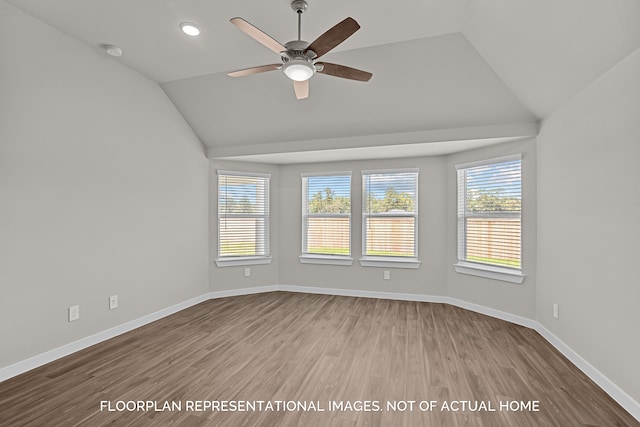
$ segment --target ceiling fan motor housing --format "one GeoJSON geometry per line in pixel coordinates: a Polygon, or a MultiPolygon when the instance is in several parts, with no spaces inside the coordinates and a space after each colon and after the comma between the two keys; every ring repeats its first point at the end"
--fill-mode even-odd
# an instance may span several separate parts
{"type": "Polygon", "coordinates": [[[286,51],[281,52],[281,55],[283,63],[286,63],[293,60],[301,60],[306,61],[312,63],[317,57],[316,53],[312,51],[307,49],[309,43],[305,41],[301,40],[296,40],[285,43],[286,51]]]}
{"type": "Polygon", "coordinates": [[[294,59],[302,59],[311,61],[317,58],[317,54],[313,51],[307,49],[309,43],[305,41],[301,40],[295,40],[289,42],[285,44],[287,50],[281,53],[284,62],[294,59]]]}
{"type": "Polygon", "coordinates": [[[290,79],[300,81],[307,80],[314,75],[316,71],[320,71],[314,62],[317,57],[316,53],[310,50],[306,50],[310,43],[300,40],[294,40],[285,44],[287,51],[281,52],[281,56],[283,64],[282,70],[290,79]]]}

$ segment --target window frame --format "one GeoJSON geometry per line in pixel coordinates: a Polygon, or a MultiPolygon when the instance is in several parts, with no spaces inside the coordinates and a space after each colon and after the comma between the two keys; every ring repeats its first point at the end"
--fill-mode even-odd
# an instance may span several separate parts
{"type": "Polygon", "coordinates": [[[270,253],[270,182],[271,174],[267,173],[221,170],[217,170],[216,204],[217,214],[217,258],[215,262],[218,267],[224,267],[248,265],[270,264],[272,260],[270,253]],[[221,235],[220,223],[221,219],[230,217],[239,218],[262,218],[264,221],[264,232],[262,238],[264,242],[264,255],[221,255],[221,235]],[[221,177],[224,176],[263,179],[264,189],[264,213],[258,214],[244,214],[240,213],[234,214],[224,214],[220,208],[220,200],[221,177]]]}
{"type": "Polygon", "coordinates": [[[466,163],[456,165],[456,211],[457,261],[454,265],[455,271],[462,274],[477,276],[520,284],[524,281],[522,248],[523,210],[524,205],[522,171],[523,164],[522,159],[522,154],[515,154],[466,163]],[[466,259],[466,218],[470,217],[466,214],[466,182],[464,186],[464,193],[461,201],[461,193],[460,172],[477,167],[493,165],[514,161],[520,161],[520,189],[521,207],[518,214],[501,213],[491,214],[480,213],[470,216],[475,218],[489,217],[513,218],[517,216],[520,220],[520,267],[510,267],[497,264],[470,261],[466,259]],[[465,205],[461,207],[461,203],[465,205]]]}
{"type": "Polygon", "coordinates": [[[353,205],[352,190],[352,171],[334,171],[336,172],[301,173],[301,186],[302,216],[301,239],[301,254],[299,257],[299,261],[304,264],[348,265],[352,265],[353,261],[352,254],[352,209],[353,205]],[[349,179],[349,192],[350,208],[348,213],[339,214],[317,214],[317,216],[308,213],[308,179],[315,177],[342,177],[347,175],[349,179]],[[308,221],[310,217],[337,218],[348,218],[349,228],[349,252],[347,255],[341,254],[326,254],[306,252],[308,239],[308,221]]]}
{"type": "Polygon", "coordinates": [[[396,169],[387,169],[365,170],[361,170],[362,192],[361,220],[362,232],[362,255],[359,260],[361,265],[367,267],[375,267],[398,268],[417,269],[421,264],[419,257],[419,172],[419,168],[400,168],[396,169]],[[382,175],[384,174],[388,175],[395,174],[415,174],[414,205],[414,212],[399,214],[385,213],[371,213],[366,209],[367,185],[367,181],[366,177],[372,175],[382,175]],[[370,255],[366,253],[367,241],[367,219],[372,217],[403,218],[410,217],[414,218],[414,256],[400,256],[370,255]]]}

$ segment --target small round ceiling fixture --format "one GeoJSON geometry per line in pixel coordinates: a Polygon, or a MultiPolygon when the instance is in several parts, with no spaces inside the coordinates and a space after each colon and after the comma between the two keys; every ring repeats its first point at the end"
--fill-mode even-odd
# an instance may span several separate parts
{"type": "Polygon", "coordinates": [[[119,47],[114,45],[110,45],[108,44],[103,46],[106,52],[110,55],[116,57],[121,57],[123,54],[123,50],[119,47]]]}
{"type": "Polygon", "coordinates": [[[195,37],[200,35],[201,31],[201,29],[196,25],[192,23],[188,22],[181,22],[179,26],[183,33],[190,36],[195,37]]]}

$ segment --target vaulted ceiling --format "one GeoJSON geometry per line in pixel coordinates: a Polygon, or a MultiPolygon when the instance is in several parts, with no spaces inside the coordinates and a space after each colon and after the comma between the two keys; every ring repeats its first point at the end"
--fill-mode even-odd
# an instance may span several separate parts
{"type": "Polygon", "coordinates": [[[367,158],[417,154],[439,154],[536,134],[537,124],[620,60],[640,47],[640,0],[400,0],[392,2],[377,0],[309,0],[309,10],[302,17],[302,38],[311,41],[348,15],[356,19],[362,28],[322,59],[370,71],[375,75],[368,84],[318,74],[311,79],[310,98],[296,101],[290,80],[278,71],[234,79],[225,74],[236,69],[279,62],[279,57],[229,23],[229,19],[239,15],[282,43],[297,38],[297,19],[287,0],[6,0],[12,4],[94,48],[102,56],[104,43],[118,45],[125,53],[116,60],[158,82],[205,145],[210,157],[243,159],[279,163],[359,157],[367,158]],[[183,35],[177,26],[186,20],[202,27],[202,33],[197,39],[183,35]],[[376,147],[375,154],[366,147],[376,147]]]}

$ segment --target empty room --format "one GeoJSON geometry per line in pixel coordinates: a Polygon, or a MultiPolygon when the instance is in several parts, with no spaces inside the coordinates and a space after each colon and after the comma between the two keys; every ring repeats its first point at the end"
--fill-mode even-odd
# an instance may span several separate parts
{"type": "Polygon", "coordinates": [[[199,0],[0,0],[0,426],[564,426],[640,426],[640,288],[635,265],[640,255],[640,3],[636,0],[405,0],[400,2],[316,0],[211,1],[199,0]]]}

